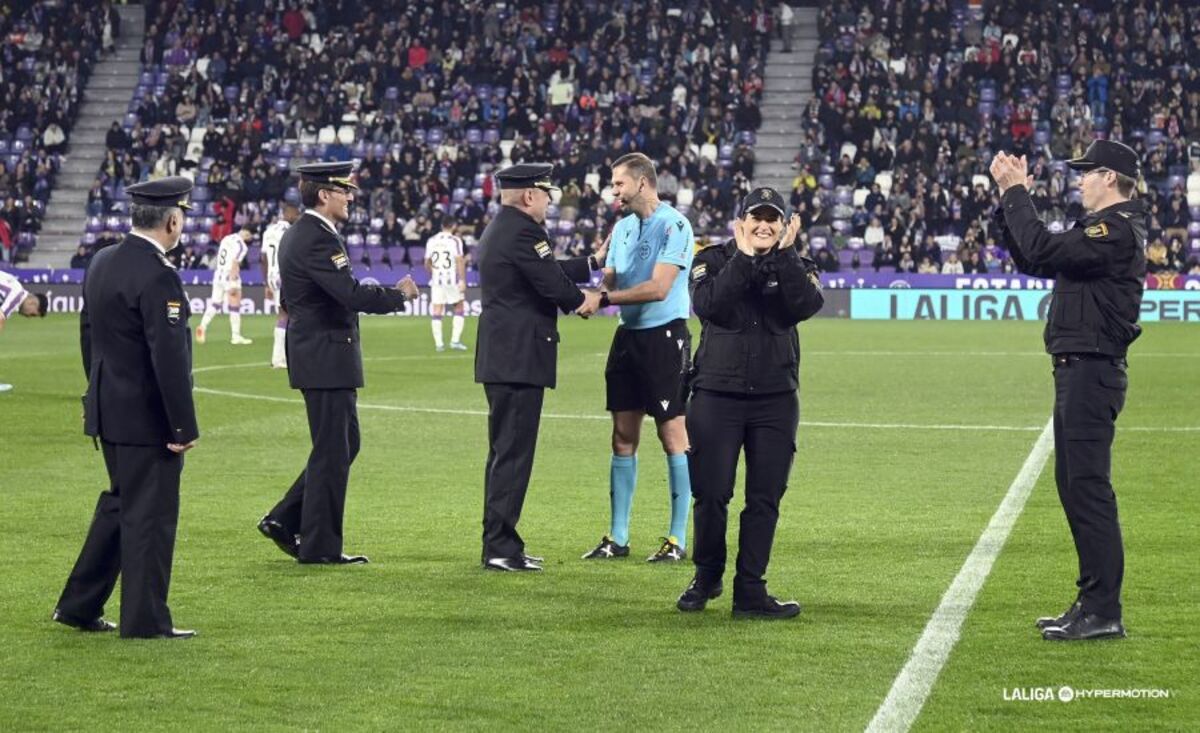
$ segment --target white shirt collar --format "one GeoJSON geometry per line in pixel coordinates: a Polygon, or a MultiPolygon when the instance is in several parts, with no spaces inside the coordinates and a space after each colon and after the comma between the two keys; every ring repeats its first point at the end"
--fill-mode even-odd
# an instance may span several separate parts
{"type": "Polygon", "coordinates": [[[306,209],[305,213],[313,216],[317,218],[327,226],[329,230],[336,235],[338,231],[335,225],[327,218],[312,209],[306,209]]]}
{"type": "Polygon", "coordinates": [[[128,232],[128,236],[135,236],[141,238],[146,241],[151,243],[159,252],[165,255],[166,251],[160,243],[153,239],[143,234],[133,231],[128,232]]]}

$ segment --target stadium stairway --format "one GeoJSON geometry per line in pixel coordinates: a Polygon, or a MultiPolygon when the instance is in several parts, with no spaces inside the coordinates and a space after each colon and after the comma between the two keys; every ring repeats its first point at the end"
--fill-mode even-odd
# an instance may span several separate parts
{"type": "Polygon", "coordinates": [[[763,119],[755,147],[755,185],[772,186],[786,197],[790,196],[791,184],[795,174],[791,166],[803,140],[801,121],[804,108],[812,94],[811,80],[819,43],[817,20],[818,9],[814,7],[795,7],[792,53],[784,53],[781,40],[773,40],[767,61],[761,110],[763,119]]]}
{"type": "Polygon", "coordinates": [[[117,42],[117,51],[98,62],[84,92],[79,115],[70,133],[70,144],[50,198],[37,245],[31,253],[29,267],[65,267],[76,249],[86,226],[86,205],[88,193],[97,176],[106,151],[105,136],[113,121],[123,121],[139,78],[140,66],[139,58],[144,36],[144,8],[140,5],[117,5],[121,20],[121,35],[117,42]]]}

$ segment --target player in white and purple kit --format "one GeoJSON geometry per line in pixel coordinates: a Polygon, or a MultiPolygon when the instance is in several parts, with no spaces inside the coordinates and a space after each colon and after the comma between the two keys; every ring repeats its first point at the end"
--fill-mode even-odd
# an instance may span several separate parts
{"type": "Polygon", "coordinates": [[[444,350],[442,318],[446,305],[453,305],[455,309],[452,324],[450,348],[454,350],[468,350],[461,340],[465,322],[465,292],[466,288],[464,243],[462,239],[453,233],[458,223],[448,214],[442,221],[442,231],[430,238],[425,247],[424,266],[430,274],[431,310],[432,330],[436,351],[440,352],[444,350]]]}
{"type": "Polygon", "coordinates": [[[195,333],[196,342],[202,344],[206,342],[207,328],[220,309],[224,309],[229,315],[231,327],[231,345],[247,345],[253,342],[241,336],[241,316],[240,312],[242,288],[240,266],[248,251],[248,245],[254,236],[248,225],[243,225],[239,231],[229,235],[221,240],[214,269],[211,297],[207,304],[202,320],[195,333]]]}
{"type": "MultiPolygon", "coordinates": [[[[0,271],[0,332],[2,332],[8,319],[17,314],[28,317],[44,317],[47,311],[48,303],[48,298],[43,294],[30,293],[25,289],[16,276],[8,272],[0,271]]],[[[8,391],[13,388],[10,384],[0,383],[0,392],[8,391]]]]}
{"type": "Polygon", "coordinates": [[[278,314],[275,327],[271,363],[273,368],[286,369],[287,365],[285,345],[286,331],[288,320],[287,314],[282,305],[281,284],[279,265],[279,249],[283,234],[300,215],[298,208],[292,204],[286,203],[281,206],[281,217],[267,227],[263,234],[263,242],[260,262],[266,285],[264,300],[264,311],[268,302],[273,302],[278,314]]]}

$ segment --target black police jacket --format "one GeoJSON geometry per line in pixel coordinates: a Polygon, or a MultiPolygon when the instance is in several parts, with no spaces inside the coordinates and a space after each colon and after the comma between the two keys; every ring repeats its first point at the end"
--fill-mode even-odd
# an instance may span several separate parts
{"type": "Polygon", "coordinates": [[[584,294],[574,283],[588,281],[591,274],[587,258],[555,260],[549,235],[533,218],[516,208],[504,205],[481,235],[479,246],[479,270],[482,295],[482,306],[476,339],[475,378],[476,383],[505,383],[555,387],[558,334],[556,326],[559,309],[566,313],[578,308],[584,302],[584,294]]]}
{"type": "Polygon", "coordinates": [[[290,319],[285,340],[290,383],[295,389],[352,389],[364,386],[358,312],[383,314],[402,309],[406,300],[400,290],[359,283],[352,274],[350,262],[340,236],[326,222],[307,212],[291,225],[281,239],[279,258],[282,300],[290,319]]]}
{"type": "Polygon", "coordinates": [[[824,303],[815,262],[800,256],[794,248],[774,249],[763,255],[751,257],[739,251],[734,240],[724,244],[708,247],[696,255],[690,275],[690,288],[693,306],[702,323],[701,339],[694,359],[691,386],[696,389],[756,395],[797,390],[800,352],[796,325],[817,313],[824,303]]]}
{"type": "Polygon", "coordinates": [[[1090,214],[1076,222],[1072,229],[1056,234],[1050,233],[1041,221],[1024,186],[1013,186],[1006,191],[993,217],[1018,270],[1027,275],[1055,279],[1044,335],[1046,351],[1051,354],[1094,353],[1123,358],[1128,347],[1142,332],[1137,323],[1146,273],[1144,250],[1147,236],[1147,213],[1145,204],[1140,199],[1122,202],[1090,214]]]}
{"type": "Polygon", "coordinates": [[[164,446],[169,443],[187,443],[199,437],[192,393],[191,333],[187,323],[191,311],[178,274],[155,243],[131,233],[118,245],[97,252],[84,279],[84,305],[80,318],[81,354],[89,385],[84,399],[85,433],[115,444],[164,446]]]}

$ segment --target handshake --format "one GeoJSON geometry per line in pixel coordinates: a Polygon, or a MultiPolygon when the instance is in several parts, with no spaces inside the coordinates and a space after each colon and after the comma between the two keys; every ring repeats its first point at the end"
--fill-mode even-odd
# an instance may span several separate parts
{"type": "Polygon", "coordinates": [[[395,289],[399,290],[404,296],[406,300],[411,301],[419,297],[419,288],[410,276],[407,275],[395,285],[395,289]]]}
{"type": "Polygon", "coordinates": [[[579,307],[575,309],[574,313],[581,316],[585,319],[599,311],[602,306],[602,292],[594,290],[583,290],[584,300],[579,307]]]}

